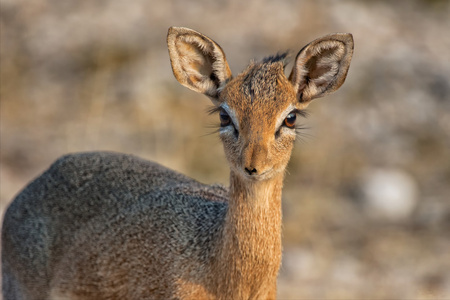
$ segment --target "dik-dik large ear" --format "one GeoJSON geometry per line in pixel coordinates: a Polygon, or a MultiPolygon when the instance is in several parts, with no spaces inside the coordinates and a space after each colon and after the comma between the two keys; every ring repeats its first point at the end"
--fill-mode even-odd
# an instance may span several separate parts
{"type": "Polygon", "coordinates": [[[187,28],[177,27],[170,27],[168,33],[167,40],[169,53],[173,72],[177,80],[183,85],[194,91],[202,93],[214,99],[218,97],[218,91],[232,76],[230,69],[226,60],[225,54],[219,45],[209,38],[196,31],[187,28]]]}
{"type": "Polygon", "coordinates": [[[293,69],[289,78],[294,87],[297,92],[300,107],[306,107],[312,99],[324,96],[338,89],[344,83],[350,64],[353,52],[353,38],[351,34],[347,33],[337,33],[328,35],[313,41],[304,47],[297,55],[293,69]]]}

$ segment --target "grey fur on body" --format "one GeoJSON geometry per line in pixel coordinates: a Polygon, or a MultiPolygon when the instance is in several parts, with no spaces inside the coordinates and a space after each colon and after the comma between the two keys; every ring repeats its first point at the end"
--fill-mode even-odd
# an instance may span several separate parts
{"type": "MultiPolygon", "coordinates": [[[[14,264],[23,268],[8,269],[12,261],[3,260],[4,287],[15,288],[14,275],[24,278],[31,294],[29,299],[43,299],[49,296],[40,293],[50,286],[49,279],[64,281],[66,274],[51,274],[57,267],[49,264],[59,264],[59,259],[72,260],[77,267],[99,271],[91,273],[95,278],[85,278],[86,288],[91,289],[94,282],[102,282],[101,273],[117,272],[119,264],[130,270],[127,275],[130,282],[118,282],[113,290],[120,290],[122,284],[125,289],[122,294],[130,299],[138,299],[143,296],[139,288],[140,278],[154,278],[156,286],[159,277],[171,276],[166,265],[173,261],[170,256],[177,256],[184,264],[176,266],[177,276],[192,271],[187,263],[192,260],[193,265],[206,263],[215,239],[211,233],[220,234],[220,225],[226,213],[228,192],[224,187],[216,185],[208,186],[152,162],[145,161],[134,156],[107,152],[96,152],[63,156],[23,191],[10,206],[5,216],[3,231],[3,249],[17,249],[16,255],[8,257],[15,259],[14,264]],[[91,242],[85,239],[96,239],[95,245],[103,245],[104,249],[90,249],[91,242]],[[153,253],[155,243],[164,249],[165,253],[153,253]],[[111,259],[111,263],[103,264],[102,259],[111,259]],[[161,235],[153,234],[159,230],[165,234],[161,235]],[[121,233],[128,230],[128,234],[124,237],[121,233]],[[101,269],[108,265],[110,270],[101,269]]],[[[8,295],[14,295],[14,291],[3,291],[8,295]]],[[[98,285],[99,294],[103,294],[102,287],[98,285]]],[[[146,287],[151,289],[151,282],[146,282],[146,287]]],[[[174,295],[159,295],[163,298],[174,295]]]]}

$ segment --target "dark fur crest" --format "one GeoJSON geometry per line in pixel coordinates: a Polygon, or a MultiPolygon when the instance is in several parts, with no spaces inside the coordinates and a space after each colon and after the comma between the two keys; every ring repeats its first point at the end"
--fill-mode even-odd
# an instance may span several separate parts
{"type": "Polygon", "coordinates": [[[289,62],[289,51],[285,51],[285,52],[278,53],[274,55],[271,55],[267,57],[263,58],[261,62],[263,63],[272,64],[270,63],[282,62],[283,64],[283,69],[289,62]]]}

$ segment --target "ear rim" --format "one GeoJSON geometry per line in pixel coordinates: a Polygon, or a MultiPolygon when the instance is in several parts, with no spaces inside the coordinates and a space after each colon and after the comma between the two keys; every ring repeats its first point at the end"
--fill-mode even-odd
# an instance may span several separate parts
{"type": "Polygon", "coordinates": [[[220,45],[208,37],[197,31],[184,27],[175,27],[173,26],[168,29],[167,42],[170,60],[173,73],[178,82],[184,86],[196,92],[204,94],[211,98],[213,101],[217,100],[219,92],[228,81],[233,77],[224,52],[220,45]],[[218,84],[212,80],[206,79],[215,86],[215,88],[207,89],[197,86],[188,80],[187,76],[183,76],[183,67],[181,63],[182,60],[177,49],[176,43],[179,38],[186,35],[201,39],[201,40],[212,49],[205,49],[208,47],[202,47],[199,43],[195,46],[201,50],[204,55],[210,55],[211,58],[214,58],[211,66],[213,73],[218,79],[218,84]]]}
{"type": "Polygon", "coordinates": [[[354,50],[354,44],[353,35],[350,33],[332,33],[314,40],[303,47],[298,53],[295,59],[294,65],[289,78],[297,94],[298,101],[300,106],[305,107],[313,100],[327,95],[335,91],[342,86],[347,76],[354,50]],[[324,91],[311,97],[303,97],[302,93],[305,88],[300,89],[300,80],[302,68],[305,62],[314,55],[319,44],[325,42],[338,42],[343,44],[345,52],[342,58],[339,62],[340,67],[338,69],[338,73],[334,76],[334,80],[326,87],[324,91]]]}

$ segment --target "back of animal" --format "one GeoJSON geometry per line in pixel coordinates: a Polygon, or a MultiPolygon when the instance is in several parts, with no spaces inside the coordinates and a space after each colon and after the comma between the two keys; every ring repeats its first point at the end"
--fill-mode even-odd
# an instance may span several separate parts
{"type": "MultiPolygon", "coordinates": [[[[76,294],[78,299],[85,295],[90,299],[116,299],[143,299],[149,297],[148,290],[160,290],[161,282],[170,282],[168,277],[172,269],[182,272],[193,259],[206,255],[198,252],[208,250],[207,234],[218,229],[217,220],[225,215],[227,190],[220,186],[205,186],[189,178],[158,165],[129,155],[96,152],[69,155],[60,159],[21,192],[9,207],[5,215],[2,236],[2,264],[4,299],[57,299],[68,290],[76,294]],[[104,276],[118,280],[102,286],[96,284],[104,276]],[[175,267],[171,264],[174,256],[185,263],[175,267]],[[48,290],[52,286],[57,286],[58,290],[48,290]],[[159,245],[161,249],[155,249],[153,245],[159,245]],[[146,277],[148,273],[153,274],[151,278],[146,277]],[[74,281],[78,286],[74,291],[74,281]]],[[[161,293],[158,298],[170,298],[174,295],[161,293]]]]}

